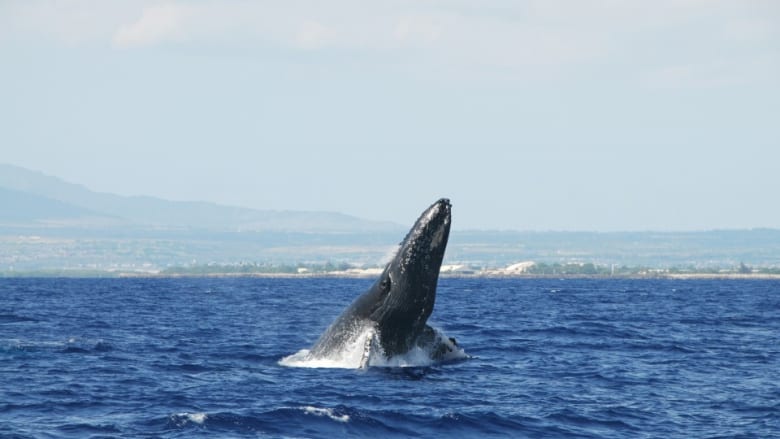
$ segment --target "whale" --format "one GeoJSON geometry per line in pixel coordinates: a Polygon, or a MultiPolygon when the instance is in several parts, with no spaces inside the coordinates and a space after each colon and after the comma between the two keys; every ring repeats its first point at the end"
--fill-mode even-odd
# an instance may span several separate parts
{"type": "Polygon", "coordinates": [[[379,350],[386,359],[402,355],[416,348],[422,349],[434,360],[445,358],[457,344],[454,339],[445,337],[428,325],[427,321],[434,309],[439,274],[449,236],[451,221],[451,204],[448,198],[441,198],[423,212],[400,244],[395,254],[371,287],[356,298],[330,325],[309,350],[308,357],[312,359],[332,358],[356,343],[361,334],[370,334],[365,339],[360,367],[365,367],[373,351],[379,350]]]}

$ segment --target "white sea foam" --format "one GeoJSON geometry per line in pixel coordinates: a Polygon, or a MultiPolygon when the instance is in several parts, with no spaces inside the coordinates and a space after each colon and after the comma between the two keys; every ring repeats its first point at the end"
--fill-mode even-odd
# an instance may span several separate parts
{"type": "Polygon", "coordinates": [[[201,425],[204,423],[208,416],[206,413],[198,412],[200,413],[193,413],[184,412],[172,415],[171,416],[171,421],[180,428],[190,423],[201,425]]]}
{"type": "Polygon", "coordinates": [[[435,329],[438,341],[447,347],[447,353],[437,359],[433,359],[435,346],[416,346],[406,353],[388,358],[380,347],[379,336],[373,327],[365,327],[358,336],[341,351],[333,352],[327,357],[311,358],[309,349],[303,349],[292,355],[282,358],[278,363],[283,366],[309,368],[336,368],[357,369],[368,366],[381,367],[424,367],[440,362],[468,358],[468,356],[463,349],[453,342],[440,330],[435,329]]]}
{"type": "Polygon", "coordinates": [[[301,407],[305,413],[314,415],[319,416],[326,416],[332,420],[347,423],[350,419],[349,415],[346,414],[342,415],[338,415],[334,413],[333,409],[329,408],[321,408],[310,406],[301,407]]]}
{"type": "Polygon", "coordinates": [[[188,415],[189,419],[193,422],[199,424],[203,424],[207,417],[206,413],[194,413],[188,415]]]}

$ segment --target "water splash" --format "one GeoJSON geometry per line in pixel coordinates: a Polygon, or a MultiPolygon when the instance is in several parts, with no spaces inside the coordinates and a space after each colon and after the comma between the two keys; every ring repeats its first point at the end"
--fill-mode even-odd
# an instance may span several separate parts
{"type": "Polygon", "coordinates": [[[431,345],[415,346],[406,353],[388,358],[381,348],[380,335],[373,326],[367,326],[360,329],[356,336],[340,350],[332,352],[326,357],[311,357],[309,349],[303,349],[278,361],[279,365],[290,367],[315,368],[334,368],[357,369],[368,367],[424,367],[443,362],[452,361],[469,357],[461,347],[439,329],[434,329],[436,335],[431,345]]]}

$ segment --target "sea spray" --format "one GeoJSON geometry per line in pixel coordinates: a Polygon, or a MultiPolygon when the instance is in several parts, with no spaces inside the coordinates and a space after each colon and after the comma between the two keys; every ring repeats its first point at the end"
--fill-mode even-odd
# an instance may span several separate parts
{"type": "Polygon", "coordinates": [[[325,357],[311,357],[309,349],[303,349],[278,361],[280,365],[290,367],[317,368],[334,368],[357,369],[365,367],[426,367],[437,363],[469,358],[465,352],[452,338],[448,337],[441,331],[434,328],[436,334],[435,343],[428,345],[414,345],[407,353],[387,357],[381,348],[380,335],[372,325],[365,325],[361,329],[342,350],[333,352],[325,357]],[[442,356],[436,352],[442,348],[442,343],[447,352],[442,356]]]}

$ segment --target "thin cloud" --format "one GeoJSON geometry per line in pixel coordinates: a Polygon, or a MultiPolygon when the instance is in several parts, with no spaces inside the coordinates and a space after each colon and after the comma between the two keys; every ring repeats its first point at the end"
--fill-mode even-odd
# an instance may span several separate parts
{"type": "Polygon", "coordinates": [[[121,48],[147,46],[183,38],[187,33],[188,17],[190,10],[183,4],[168,3],[159,5],[155,5],[144,8],[141,17],[136,21],[120,26],[114,34],[112,40],[113,46],[121,48]]]}
{"type": "MultiPolygon", "coordinates": [[[[297,51],[352,51],[356,62],[384,63],[389,67],[420,76],[429,72],[434,77],[445,71],[451,77],[472,76],[479,80],[500,76],[512,79],[575,77],[587,71],[632,78],[644,85],[703,83],[735,83],[719,74],[731,63],[740,62],[745,70],[759,64],[776,74],[780,68],[776,54],[780,47],[780,35],[774,25],[780,18],[780,9],[775,1],[709,0],[660,0],[653,2],[610,0],[577,1],[549,0],[510,1],[504,0],[451,0],[368,2],[359,0],[256,2],[234,0],[174,1],[71,1],[31,0],[0,2],[0,44],[18,44],[27,40],[47,38],[70,45],[107,44],[118,50],[139,50],[164,45],[199,45],[254,48],[257,54],[268,48],[297,51]]],[[[761,78],[757,75],[740,73],[740,78],[761,78]]]]}

